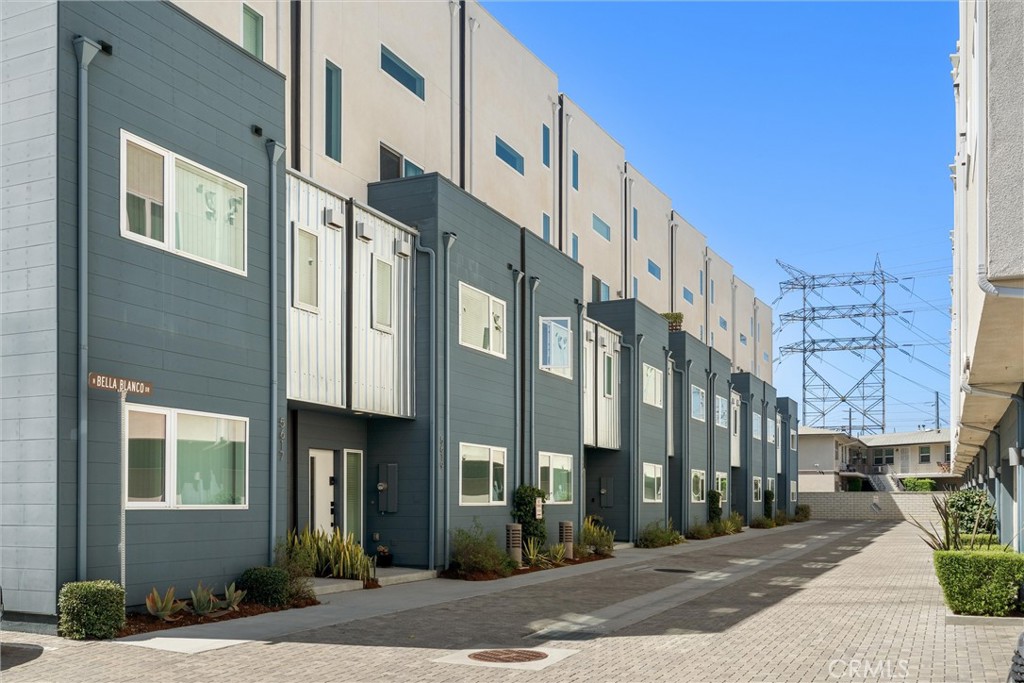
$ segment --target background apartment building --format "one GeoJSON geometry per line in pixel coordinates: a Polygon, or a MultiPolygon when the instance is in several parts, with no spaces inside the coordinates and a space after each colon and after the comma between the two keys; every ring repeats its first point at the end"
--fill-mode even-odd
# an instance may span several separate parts
{"type": "Polygon", "coordinates": [[[1020,189],[1024,186],[1024,81],[1021,77],[1024,53],[1024,7],[1021,3],[960,0],[960,36],[957,52],[951,55],[954,100],[956,104],[956,157],[950,168],[954,194],[951,358],[950,381],[953,470],[971,487],[986,488],[999,504],[1001,540],[1022,546],[1024,475],[1020,454],[1024,439],[1024,202],[1020,189]]]}

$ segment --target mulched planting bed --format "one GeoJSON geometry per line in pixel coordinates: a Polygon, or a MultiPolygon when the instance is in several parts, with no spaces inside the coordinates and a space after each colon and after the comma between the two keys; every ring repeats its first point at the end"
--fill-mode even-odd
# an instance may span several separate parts
{"type": "MultiPolygon", "coordinates": [[[[496,572],[480,572],[464,573],[458,570],[448,569],[438,573],[439,578],[473,581],[484,581],[508,578],[496,572]]],[[[593,554],[587,557],[570,560],[566,559],[561,566],[574,565],[607,559],[611,557],[593,554]]],[[[514,576],[558,568],[554,567],[525,566],[513,571],[509,576],[514,576]]]]}
{"type": "Polygon", "coordinates": [[[232,611],[216,618],[211,618],[197,615],[190,612],[182,611],[176,614],[177,620],[170,622],[165,621],[146,613],[131,612],[126,615],[126,626],[117,634],[117,638],[138,634],[164,630],[199,624],[213,623],[295,608],[302,608],[320,604],[318,600],[314,599],[296,602],[288,606],[272,607],[254,603],[243,603],[239,606],[237,611],[232,611]]]}

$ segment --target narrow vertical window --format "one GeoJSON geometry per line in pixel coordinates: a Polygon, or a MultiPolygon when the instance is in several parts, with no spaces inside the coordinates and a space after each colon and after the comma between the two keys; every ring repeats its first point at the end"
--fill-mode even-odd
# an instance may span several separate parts
{"type": "Polygon", "coordinates": [[[715,304],[715,282],[712,278],[710,281],[710,303],[715,304]]]}
{"type": "Polygon", "coordinates": [[[578,190],[579,188],[579,156],[575,149],[572,153],[572,185],[573,189],[578,190]]]}
{"type": "Polygon", "coordinates": [[[632,212],[632,218],[633,226],[632,224],[633,236],[633,240],[638,240],[638,209],[635,207],[633,207],[632,212]]]}
{"type": "Polygon", "coordinates": [[[127,216],[127,227],[130,232],[159,242],[164,242],[164,157],[130,141],[126,143],[127,157],[127,172],[125,201],[127,216]]]}
{"type": "Polygon", "coordinates": [[[632,279],[632,295],[634,299],[638,299],[638,295],[639,283],[638,278],[634,276],[632,279]]]}
{"type": "Polygon", "coordinates": [[[579,261],[579,241],[577,233],[573,233],[571,240],[571,258],[575,261],[579,261]]]}
{"type": "Polygon", "coordinates": [[[381,144],[379,154],[379,173],[381,181],[394,179],[402,177],[402,156],[381,144]]]}
{"type": "Polygon", "coordinates": [[[540,369],[570,379],[572,378],[572,334],[570,318],[549,318],[541,317],[540,322],[540,369]]]}
{"type": "Polygon", "coordinates": [[[545,167],[550,167],[550,128],[546,125],[542,123],[542,162],[545,167]]]}
{"type": "Polygon", "coordinates": [[[325,102],[325,155],[336,161],[341,162],[341,69],[328,61],[326,65],[325,102]]]}
{"type": "Polygon", "coordinates": [[[373,326],[378,330],[390,333],[393,329],[393,265],[380,259],[375,259],[372,284],[373,292],[373,326]]]}
{"type": "Polygon", "coordinates": [[[551,217],[546,213],[542,213],[542,236],[545,242],[551,244],[551,217]]]}
{"type": "Polygon", "coordinates": [[[315,233],[300,228],[295,230],[295,239],[294,252],[295,256],[294,269],[294,293],[296,306],[315,310],[318,306],[318,238],[315,233]]]}
{"type": "Polygon", "coordinates": [[[605,397],[612,397],[614,394],[614,374],[613,355],[605,353],[603,356],[603,393],[605,397]]]}
{"type": "Polygon", "coordinates": [[[704,281],[705,277],[702,269],[699,273],[699,293],[702,297],[705,292],[705,288],[704,281]]]}
{"type": "Polygon", "coordinates": [[[263,41],[263,16],[248,6],[243,4],[243,48],[257,58],[262,60],[264,56],[263,41]]]}

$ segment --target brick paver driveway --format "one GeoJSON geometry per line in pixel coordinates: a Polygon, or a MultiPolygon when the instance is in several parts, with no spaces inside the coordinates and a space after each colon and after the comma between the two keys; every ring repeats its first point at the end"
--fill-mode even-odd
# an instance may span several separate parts
{"type": "MultiPolygon", "coordinates": [[[[586,566],[587,573],[567,577],[554,571],[531,583],[501,582],[467,591],[467,597],[425,604],[428,593],[451,587],[432,581],[357,593],[361,599],[393,599],[403,591],[423,605],[193,655],[109,642],[75,643],[45,636],[5,632],[2,682],[35,681],[327,681],[552,681],[851,681],[874,680],[948,681],[1004,681],[1019,624],[948,626],[928,550],[910,525],[817,522],[655,551],[625,550],[613,561],[586,566]],[[545,648],[564,657],[541,669],[528,671],[438,661],[466,648],[545,648]]],[[[333,598],[342,613],[351,593],[333,598]]]]}

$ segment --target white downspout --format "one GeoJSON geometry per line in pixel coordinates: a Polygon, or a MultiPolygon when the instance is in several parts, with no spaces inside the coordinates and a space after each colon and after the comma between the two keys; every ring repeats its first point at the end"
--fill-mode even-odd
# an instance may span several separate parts
{"type": "Polygon", "coordinates": [[[309,2],[309,21],[309,119],[309,177],[315,179],[315,147],[314,143],[316,118],[314,114],[315,110],[316,77],[315,42],[315,30],[314,15],[316,2],[309,2]]]}
{"type": "Polygon", "coordinates": [[[450,111],[450,169],[449,178],[454,181],[459,164],[458,156],[459,122],[458,108],[459,104],[456,95],[458,89],[459,53],[458,38],[459,34],[457,19],[459,15],[459,3],[455,0],[449,0],[450,22],[450,98],[451,102],[450,111]]]}
{"type": "Polygon", "coordinates": [[[474,187],[474,169],[475,165],[474,150],[475,89],[474,78],[475,69],[474,64],[474,35],[480,26],[479,20],[470,16],[469,21],[470,30],[467,39],[467,47],[468,75],[467,80],[468,104],[466,108],[467,116],[467,130],[468,164],[466,190],[472,194],[474,187]]]}

